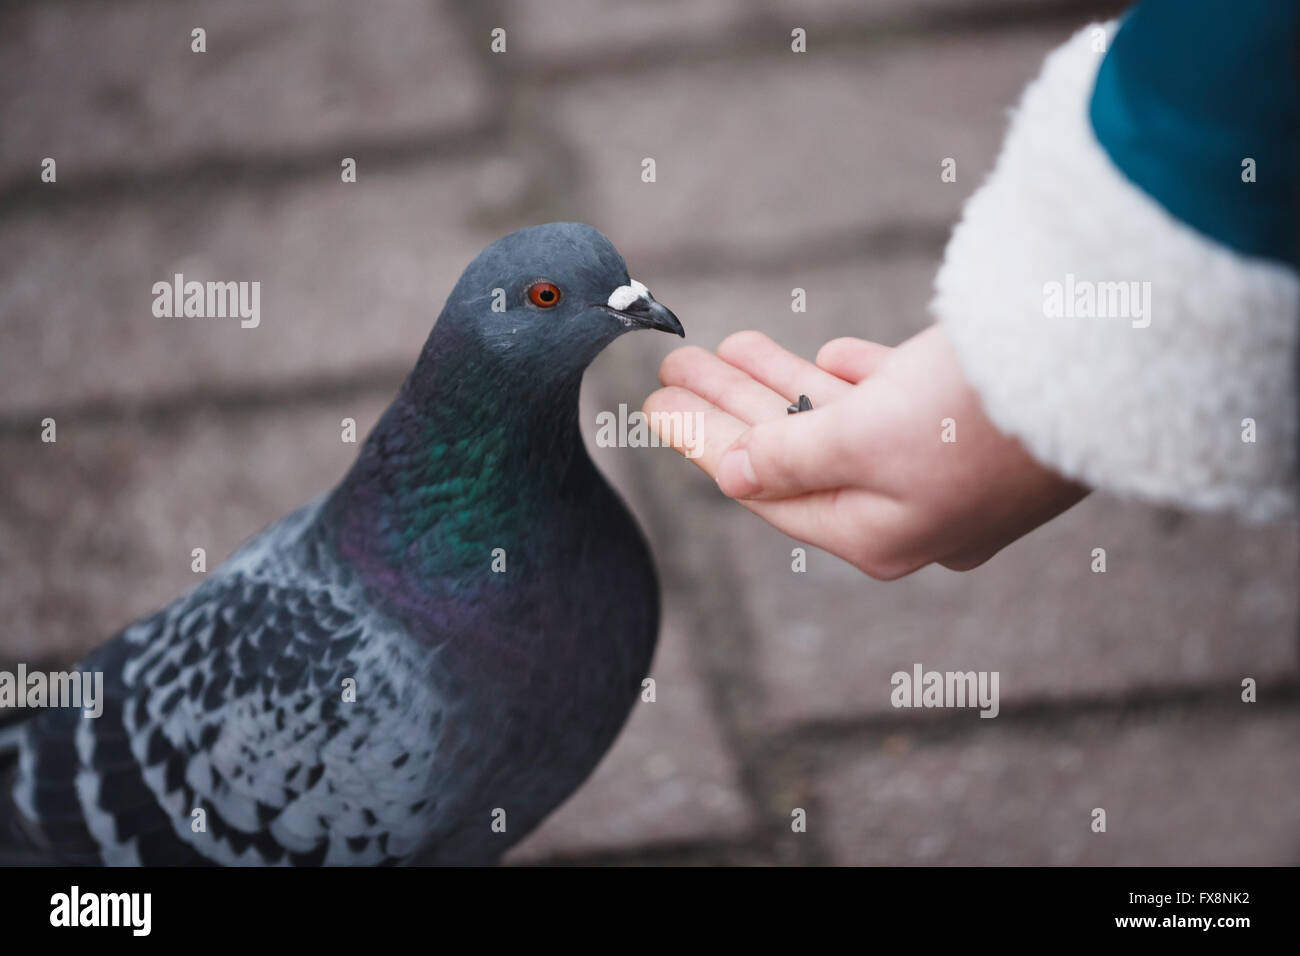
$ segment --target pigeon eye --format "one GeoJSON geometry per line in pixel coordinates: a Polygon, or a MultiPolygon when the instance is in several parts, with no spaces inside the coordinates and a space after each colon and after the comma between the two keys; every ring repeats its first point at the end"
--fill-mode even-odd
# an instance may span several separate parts
{"type": "Polygon", "coordinates": [[[528,288],[527,293],[530,302],[541,308],[551,308],[558,304],[561,298],[560,289],[555,284],[548,281],[538,281],[528,288]]]}

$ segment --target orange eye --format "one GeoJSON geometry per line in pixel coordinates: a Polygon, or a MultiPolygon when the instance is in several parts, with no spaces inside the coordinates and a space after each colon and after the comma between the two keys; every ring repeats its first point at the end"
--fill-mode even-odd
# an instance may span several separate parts
{"type": "Polygon", "coordinates": [[[551,308],[558,304],[561,298],[560,289],[555,284],[548,281],[538,281],[528,288],[527,293],[530,302],[541,308],[551,308]]]}

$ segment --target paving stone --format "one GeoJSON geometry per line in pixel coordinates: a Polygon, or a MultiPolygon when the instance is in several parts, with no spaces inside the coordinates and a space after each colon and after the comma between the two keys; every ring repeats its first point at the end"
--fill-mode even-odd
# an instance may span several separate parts
{"type": "Polygon", "coordinates": [[[656,701],[637,703],[621,736],[586,784],[509,855],[510,862],[529,862],[689,841],[712,842],[741,836],[752,824],[753,814],[737,785],[737,764],[726,748],[707,700],[707,690],[690,666],[688,608],[677,602],[670,604],[650,677],[656,681],[656,701]]]}
{"type": "MultiPolygon", "coordinates": [[[[593,57],[606,64],[639,50],[656,50],[666,64],[675,66],[686,60],[683,51],[713,45],[720,56],[760,53],[764,35],[769,36],[772,51],[790,50],[790,30],[797,25],[811,30],[810,51],[828,36],[833,42],[847,29],[855,30],[855,39],[869,40],[871,35],[857,32],[869,27],[895,40],[898,33],[921,26],[941,28],[953,15],[965,20],[1000,20],[1010,23],[1051,13],[1054,7],[1072,11],[1081,5],[1067,0],[860,0],[711,0],[705,3],[688,0],[659,0],[650,4],[633,0],[568,0],[562,3],[537,4],[524,0],[508,0],[497,16],[511,36],[511,50],[526,58],[530,65],[558,66],[575,73],[574,82],[581,82],[581,73],[574,70],[574,61],[589,63],[593,57]]],[[[1104,11],[1108,5],[1098,2],[1095,7],[1104,11]]]]}
{"type": "Polygon", "coordinates": [[[362,6],[337,0],[292,0],[275,4],[236,0],[216,4],[179,0],[168,3],[137,2],[20,4],[0,12],[0,101],[6,102],[4,138],[0,139],[0,177],[38,176],[43,157],[57,159],[61,184],[108,170],[138,172],[217,156],[268,157],[383,139],[398,141],[436,129],[478,122],[487,106],[486,86],[446,4],[424,0],[382,0],[362,6]],[[207,29],[207,53],[191,52],[191,29],[207,29]]]}
{"type": "Polygon", "coordinates": [[[886,747],[859,755],[827,774],[818,787],[822,819],[810,813],[808,835],[818,838],[838,863],[856,865],[1163,865],[1168,866],[1295,865],[1300,857],[1300,806],[1294,796],[1300,786],[1300,765],[1293,758],[1300,717],[1295,711],[1229,716],[1218,710],[1193,716],[1178,715],[1121,723],[1099,719],[1033,729],[996,727],[998,720],[979,721],[979,728],[951,743],[919,745],[905,734],[891,739],[886,747]],[[1106,809],[1106,833],[1091,832],[1092,809],[1106,809]]]}
{"type": "Polygon", "coordinates": [[[686,329],[686,341],[671,341],[669,347],[690,343],[712,349],[730,334],[747,329],[761,330],[790,350],[812,360],[822,343],[849,334],[895,346],[932,323],[925,306],[933,293],[933,279],[939,263],[938,249],[931,255],[908,253],[847,259],[843,262],[821,265],[810,263],[767,269],[754,273],[742,269],[698,277],[674,272],[635,274],[650,287],[655,296],[672,307],[686,329]],[[807,312],[797,313],[791,310],[793,289],[804,289],[807,312]]]}
{"type": "Polygon", "coordinates": [[[267,383],[284,389],[298,379],[346,375],[378,364],[399,371],[413,363],[460,271],[499,230],[481,225],[476,212],[479,197],[498,188],[504,173],[499,162],[446,165],[368,176],[363,167],[356,184],[344,184],[332,174],[261,192],[188,194],[171,202],[146,205],[112,203],[51,216],[31,211],[5,219],[0,235],[0,408],[33,411],[110,398],[137,400],[167,394],[238,389],[267,383]],[[171,283],[178,272],[188,280],[260,282],[260,326],[241,329],[239,319],[159,318],[153,314],[153,283],[171,283]]]}
{"type": "Polygon", "coordinates": [[[567,89],[546,100],[584,173],[578,178],[594,224],[614,231],[623,223],[637,226],[621,244],[626,255],[721,244],[737,255],[792,247],[830,232],[905,223],[946,227],[956,218],[963,200],[991,166],[1006,125],[1006,111],[1039,68],[1047,50],[1064,39],[1060,30],[933,40],[921,48],[905,44],[819,54],[789,54],[748,61],[680,64],[653,77],[625,76],[567,89]],[[940,182],[940,163],[946,156],[957,159],[957,182],[940,182]],[[656,182],[641,182],[642,159],[656,159],[656,182]]]}
{"type": "Polygon", "coordinates": [[[163,605],[198,583],[191,569],[191,549],[205,547],[208,569],[215,568],[240,542],[336,482],[354,459],[358,447],[339,440],[342,418],[355,417],[360,439],[377,419],[387,400],[374,397],[226,419],[199,411],[167,427],[138,422],[102,427],[61,423],[56,444],[41,444],[34,428],[30,442],[12,437],[0,444],[0,617],[5,621],[0,660],[70,660],[111,637],[120,627],[163,605]]]}
{"type": "Polygon", "coordinates": [[[651,4],[617,0],[566,0],[562,3],[537,4],[526,0],[511,0],[501,5],[499,25],[507,29],[510,40],[509,51],[531,63],[573,64],[575,58],[616,54],[643,46],[663,46],[665,59],[671,62],[674,41],[707,39],[725,42],[728,32],[743,23],[748,5],[744,0],[714,0],[704,3],[687,0],[659,0],[651,4]]]}
{"type": "Polygon", "coordinates": [[[815,549],[809,550],[806,574],[791,572],[792,542],[738,508],[727,519],[713,512],[704,534],[723,538],[722,550],[742,578],[747,625],[751,630],[766,693],[764,725],[775,728],[813,719],[847,720],[873,713],[897,713],[890,704],[891,675],[921,662],[926,669],[999,671],[1002,707],[1035,700],[1140,695],[1146,689],[1217,683],[1231,696],[1245,675],[1264,683],[1296,678],[1296,569],[1300,539],[1294,526],[1248,527],[1223,518],[1180,516],[1098,494],[1008,548],[981,568],[961,574],[933,566],[896,582],[874,582],[848,565],[815,549]],[[1107,549],[1107,573],[1090,571],[1092,548],[1107,549]]]}

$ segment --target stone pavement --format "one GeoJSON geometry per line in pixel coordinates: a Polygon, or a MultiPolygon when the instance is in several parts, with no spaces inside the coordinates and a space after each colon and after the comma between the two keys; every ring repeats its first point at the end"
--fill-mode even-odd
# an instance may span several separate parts
{"type": "MultiPolygon", "coordinates": [[[[338,441],[341,418],[372,424],[413,360],[455,276],[488,239],[549,218],[587,220],[614,239],[637,276],[682,317],[690,341],[710,347],[735,329],[758,328],[810,356],[826,338],[856,333],[894,344],[925,325],[930,283],[950,224],[993,161],[1009,107],[1052,45],[1116,4],[1062,0],[663,0],[286,2],[18,0],[0,11],[0,662],[66,662],[194,583],[189,551],[203,545],[214,565],[246,536],[339,478],[356,449],[338,441]],[[154,319],[150,287],[175,273],[262,282],[262,326],[154,319]],[[38,441],[43,417],[58,421],[58,443],[38,441]],[[807,29],[808,53],[790,52],[792,28],[807,29]],[[958,160],[957,183],[939,182],[944,157],[958,160]],[[207,53],[189,51],[193,27],[207,29],[207,53]],[[790,312],[792,288],[807,289],[808,312],[790,312]],[[357,159],[357,183],[340,182],[342,158],[357,159]],[[39,181],[44,157],[57,159],[57,183],[39,181]],[[488,49],[494,27],[507,29],[505,54],[488,49]],[[641,182],[642,158],[656,159],[656,182],[641,182]]],[[[1300,856],[1295,530],[1180,514],[1098,495],[967,575],[933,568],[885,585],[815,550],[803,575],[791,572],[791,542],[721,497],[707,478],[666,450],[592,449],[648,529],[664,578],[665,618],[653,703],[639,703],[623,736],[587,785],[512,854],[515,862],[856,863],[1298,863],[1300,856]],[[1000,672],[1000,716],[893,709],[889,675],[919,662],[927,668],[1000,672]],[[1258,681],[1259,703],[1240,702],[1242,678],[1258,681]],[[1092,548],[1108,551],[1108,573],[1090,573],[1092,548]],[[1107,809],[1107,833],[1090,831],[1094,807],[1107,809]],[[791,828],[795,808],[806,811],[806,833],[791,828]]],[[[582,415],[591,442],[597,410],[639,406],[671,341],[632,335],[601,356],[587,378],[582,415]]]]}

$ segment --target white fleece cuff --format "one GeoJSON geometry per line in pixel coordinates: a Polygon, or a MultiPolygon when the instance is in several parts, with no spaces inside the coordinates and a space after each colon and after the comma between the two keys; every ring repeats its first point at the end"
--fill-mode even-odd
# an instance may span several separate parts
{"type": "Polygon", "coordinates": [[[1041,75],[1026,88],[991,176],[970,198],[947,247],[930,308],[956,348],[962,367],[997,427],[1020,439],[1033,456],[1071,478],[1120,494],[1199,509],[1230,510],[1244,517],[1264,520],[1294,513],[1296,491],[1296,344],[1300,310],[1300,277],[1293,269],[1238,253],[1179,222],[1118,170],[1095,139],[1087,111],[1102,53],[1093,50],[1097,27],[1090,25],[1048,56],[1041,75]]]}

